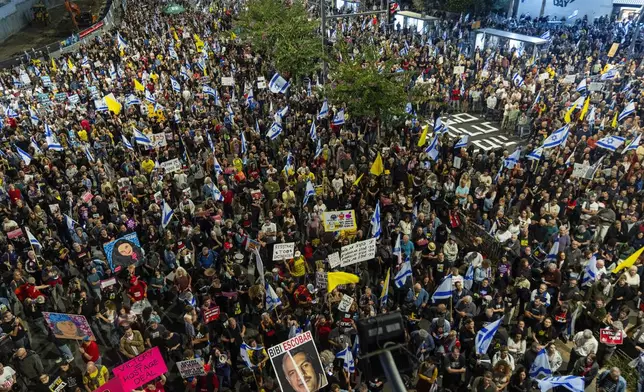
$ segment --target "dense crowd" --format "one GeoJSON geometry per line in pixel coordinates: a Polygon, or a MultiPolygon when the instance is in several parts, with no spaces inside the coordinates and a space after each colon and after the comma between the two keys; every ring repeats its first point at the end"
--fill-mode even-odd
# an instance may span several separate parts
{"type": "Polygon", "coordinates": [[[553,376],[573,376],[567,389],[619,392],[644,388],[644,358],[634,358],[638,385],[628,385],[612,361],[619,345],[599,342],[601,328],[644,350],[644,308],[641,304],[644,267],[638,256],[644,244],[644,202],[639,97],[643,91],[644,63],[620,56],[633,38],[634,22],[602,18],[552,26],[540,20],[483,18],[482,26],[500,27],[551,40],[537,56],[527,47],[472,48],[470,16],[439,21],[423,34],[370,17],[337,19],[326,34],[356,60],[368,45],[377,45],[382,63],[396,60],[390,72],[409,71],[411,86],[423,95],[408,111],[410,118],[379,132],[376,120],[354,119],[341,102],[328,102],[318,92],[319,73],[291,83],[282,93],[267,88],[281,71],[231,31],[242,3],[223,1],[197,7],[186,3],[186,13],[166,16],[157,2],[143,1],[130,4],[118,28],[82,44],[77,52],[0,72],[0,156],[1,272],[0,391],[93,391],[114,378],[113,368],[156,346],[160,348],[169,373],[139,386],[143,391],[316,390],[316,358],[305,357],[294,377],[280,386],[267,349],[310,330],[328,382],[323,391],[380,391],[391,381],[370,370],[357,338],[359,321],[395,311],[404,315],[406,351],[416,358],[408,369],[399,368],[410,391],[462,390],[527,392],[537,390],[537,379],[555,383],[553,376]],[[508,135],[526,135],[517,150],[482,150],[447,131],[450,113],[475,112],[498,121],[508,135]],[[375,258],[344,268],[331,268],[328,259],[344,246],[377,237],[375,258]],[[326,230],[324,212],[355,210],[354,230],[326,230]],[[206,375],[181,378],[175,363],[202,358],[206,375]],[[347,271],[358,280],[329,289],[327,271],[347,271]],[[66,315],[83,315],[92,329],[78,336],[66,315]],[[273,260],[275,245],[295,242],[292,258],[273,260]],[[623,44],[618,56],[606,57],[613,41],[623,44]],[[569,361],[560,354],[569,346],[569,361]]]}

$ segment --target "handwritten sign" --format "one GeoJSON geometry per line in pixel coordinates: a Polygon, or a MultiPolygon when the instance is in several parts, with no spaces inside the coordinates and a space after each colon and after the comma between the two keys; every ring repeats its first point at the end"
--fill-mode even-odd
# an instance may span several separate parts
{"type": "Polygon", "coordinates": [[[550,74],[547,72],[543,72],[545,73],[542,73],[538,76],[538,80],[542,81],[544,80],[548,80],[550,78],[550,74]]]}
{"type": "Polygon", "coordinates": [[[164,169],[166,173],[170,173],[180,171],[182,167],[182,165],[178,158],[175,158],[170,160],[159,164],[160,168],[164,169]]]}
{"type": "Polygon", "coordinates": [[[295,243],[293,242],[290,243],[275,243],[273,251],[273,260],[283,260],[293,258],[295,243]]]}
{"type": "Polygon", "coordinates": [[[566,75],[562,82],[562,83],[566,84],[570,84],[574,83],[576,78],[576,74],[572,75],[566,75]]]}
{"type": "Polygon", "coordinates": [[[344,267],[375,258],[376,246],[376,238],[372,238],[367,240],[361,241],[345,246],[341,247],[341,265],[344,267]]]}
{"type": "Polygon", "coordinates": [[[221,80],[222,85],[225,86],[232,86],[235,84],[234,77],[222,77],[221,80]]]}
{"type": "Polygon", "coordinates": [[[150,142],[151,140],[151,146],[150,144],[149,149],[153,149],[167,146],[166,135],[165,133],[156,133],[158,134],[153,134],[149,136],[150,142]]]}
{"type": "Polygon", "coordinates": [[[589,91],[599,91],[603,90],[605,83],[601,82],[591,82],[589,85],[589,91]]]}
{"type": "Polygon", "coordinates": [[[600,329],[600,342],[605,344],[618,345],[623,344],[623,335],[622,331],[615,331],[609,328],[600,329]]]}
{"type": "Polygon", "coordinates": [[[458,75],[460,75],[464,73],[465,71],[465,67],[463,66],[455,66],[453,69],[453,74],[458,75]]]}
{"type": "Polygon", "coordinates": [[[350,308],[354,301],[354,298],[348,295],[344,294],[342,299],[339,305],[338,304],[338,309],[342,312],[348,312],[350,308]]]}
{"type": "Polygon", "coordinates": [[[202,358],[194,358],[196,359],[191,359],[183,361],[177,362],[177,366],[182,378],[186,378],[205,375],[206,373],[204,369],[204,363],[202,358]]]}
{"type": "Polygon", "coordinates": [[[574,166],[573,172],[571,173],[571,177],[576,178],[584,178],[587,172],[590,167],[591,166],[579,163],[575,163],[574,166]]]}
{"type": "Polygon", "coordinates": [[[328,286],[328,276],[326,272],[321,271],[317,271],[316,274],[316,288],[323,290],[327,288],[328,286]]]}
{"type": "Polygon", "coordinates": [[[123,390],[130,391],[135,389],[147,382],[156,378],[167,372],[167,367],[162,357],[158,346],[153,348],[141,354],[120,366],[115,367],[113,370],[115,377],[120,380],[123,390]]]}
{"type": "Polygon", "coordinates": [[[215,306],[213,307],[208,309],[204,311],[204,319],[206,323],[210,323],[210,322],[218,320],[220,316],[220,308],[219,306],[215,306]]]}
{"type": "Polygon", "coordinates": [[[20,228],[9,232],[7,234],[8,239],[14,239],[23,236],[22,228],[21,230],[20,228]]]}
{"type": "Polygon", "coordinates": [[[325,231],[328,232],[348,230],[356,230],[357,228],[354,210],[345,210],[341,211],[327,211],[323,213],[323,223],[325,231]]]}
{"type": "Polygon", "coordinates": [[[328,256],[328,260],[330,268],[334,268],[338,267],[341,263],[341,261],[340,256],[338,252],[334,252],[336,253],[333,253],[328,256]]]}

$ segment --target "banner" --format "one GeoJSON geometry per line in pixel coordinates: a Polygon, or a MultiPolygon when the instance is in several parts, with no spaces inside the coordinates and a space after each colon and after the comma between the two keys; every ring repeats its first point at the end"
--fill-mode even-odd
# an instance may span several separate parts
{"type": "Polygon", "coordinates": [[[572,174],[571,172],[571,177],[574,178],[585,178],[586,173],[590,167],[590,165],[583,164],[579,163],[574,163],[574,168],[572,174]]]}
{"type": "Polygon", "coordinates": [[[340,256],[338,251],[328,255],[328,261],[330,268],[335,268],[341,264],[341,261],[340,256]]]}
{"type": "Polygon", "coordinates": [[[566,75],[564,79],[562,81],[563,84],[570,84],[574,83],[576,78],[576,74],[574,75],[566,75]]]}
{"type": "Polygon", "coordinates": [[[207,311],[206,309],[203,314],[205,323],[209,323],[218,319],[219,319],[220,315],[220,308],[219,306],[215,306],[211,308],[210,307],[207,311]]]}
{"type": "Polygon", "coordinates": [[[160,133],[153,134],[148,136],[151,142],[151,145],[147,148],[149,149],[153,149],[167,146],[166,134],[162,132],[160,133]]]}
{"type": "Polygon", "coordinates": [[[182,165],[178,158],[175,158],[168,161],[160,163],[159,166],[160,168],[164,169],[166,173],[171,173],[179,171],[181,171],[182,167],[182,165]]]}
{"type": "Polygon", "coordinates": [[[221,80],[221,84],[224,86],[232,86],[235,84],[234,77],[222,77],[221,80]]]}
{"type": "Polygon", "coordinates": [[[182,378],[186,378],[205,375],[206,373],[204,369],[204,362],[202,358],[194,358],[196,359],[191,359],[183,361],[177,362],[176,364],[180,373],[182,378]]]}
{"type": "Polygon", "coordinates": [[[330,232],[348,230],[356,230],[357,228],[354,210],[346,210],[342,211],[328,211],[324,212],[322,217],[323,221],[324,228],[326,232],[330,232]]]}
{"type": "Polygon", "coordinates": [[[289,259],[293,258],[295,243],[293,242],[291,243],[278,243],[274,244],[273,255],[273,260],[282,260],[289,259]]]}
{"type": "Polygon", "coordinates": [[[591,82],[588,87],[589,91],[593,92],[595,91],[599,91],[603,90],[605,83],[601,82],[591,82]]]}
{"type": "Polygon", "coordinates": [[[114,368],[113,372],[116,379],[120,380],[123,390],[127,391],[131,391],[143,385],[143,384],[160,376],[167,372],[167,367],[162,357],[158,347],[154,347],[121,365],[114,368]]]}
{"type": "Polygon", "coordinates": [[[78,340],[83,340],[87,335],[92,341],[96,340],[89,324],[85,316],[72,314],[55,313],[47,312],[42,312],[44,320],[56,338],[78,340]]]}
{"type": "Polygon", "coordinates": [[[464,73],[465,71],[465,67],[463,66],[454,66],[453,70],[453,74],[458,75],[460,75],[464,73]]]}
{"type": "Polygon", "coordinates": [[[600,329],[600,342],[605,344],[618,345],[623,344],[624,335],[622,331],[615,331],[609,328],[600,329]]]}
{"type": "Polygon", "coordinates": [[[317,350],[310,331],[307,331],[290,339],[268,349],[268,354],[278,379],[281,391],[286,392],[299,392],[304,391],[315,392],[327,386],[328,382],[317,350]]]}
{"type": "Polygon", "coordinates": [[[102,386],[92,392],[125,392],[121,384],[120,380],[116,378],[112,378],[102,386]]]}
{"type": "Polygon", "coordinates": [[[354,298],[348,295],[344,294],[343,293],[343,297],[341,300],[340,304],[338,305],[338,309],[342,312],[348,312],[350,308],[354,301],[354,298]]]}
{"type": "Polygon", "coordinates": [[[607,55],[607,57],[614,57],[620,45],[619,43],[613,43],[607,55]]]}
{"type": "Polygon", "coordinates": [[[367,240],[361,241],[345,246],[341,247],[341,265],[344,267],[375,258],[376,248],[376,238],[372,238],[367,240]]]}
{"type": "Polygon", "coordinates": [[[120,271],[122,268],[126,268],[130,265],[140,266],[144,260],[144,254],[139,241],[138,237],[136,233],[131,233],[104,245],[104,253],[105,251],[107,261],[112,269],[116,272],[120,271]]]}

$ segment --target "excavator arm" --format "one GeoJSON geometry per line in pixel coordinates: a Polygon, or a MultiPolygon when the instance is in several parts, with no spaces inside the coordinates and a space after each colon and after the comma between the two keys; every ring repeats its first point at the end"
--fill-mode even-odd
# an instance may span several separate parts
{"type": "Polygon", "coordinates": [[[78,23],[77,18],[81,13],[81,11],[79,7],[76,3],[74,3],[69,0],[65,0],[65,7],[70,14],[73,23],[76,28],[78,28],[78,23]]]}

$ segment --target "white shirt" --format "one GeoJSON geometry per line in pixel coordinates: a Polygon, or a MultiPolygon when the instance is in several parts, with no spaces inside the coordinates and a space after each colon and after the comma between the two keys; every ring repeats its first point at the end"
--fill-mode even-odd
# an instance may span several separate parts
{"type": "Polygon", "coordinates": [[[4,389],[9,389],[13,384],[12,377],[16,374],[15,370],[8,366],[4,366],[4,368],[3,372],[0,376],[0,387],[4,389]]]}
{"type": "MultiPolygon", "coordinates": [[[[276,224],[271,222],[267,224],[265,223],[262,227],[261,231],[265,233],[277,233],[276,224]]],[[[272,242],[273,242],[277,239],[276,238],[275,234],[271,236],[267,236],[267,239],[272,242]]]]}
{"type": "Polygon", "coordinates": [[[586,357],[590,353],[596,354],[598,349],[598,343],[594,336],[587,340],[583,337],[584,331],[576,333],[573,339],[574,346],[573,348],[580,357],[586,357]]]}

